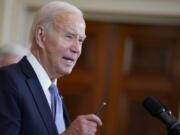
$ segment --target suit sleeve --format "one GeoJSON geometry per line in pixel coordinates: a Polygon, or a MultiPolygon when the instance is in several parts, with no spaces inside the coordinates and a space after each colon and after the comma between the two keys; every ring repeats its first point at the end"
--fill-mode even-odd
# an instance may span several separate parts
{"type": "Polygon", "coordinates": [[[0,71],[0,135],[19,135],[20,131],[20,130],[21,112],[20,111],[18,99],[18,93],[16,88],[12,81],[11,76],[4,72],[0,71]]]}

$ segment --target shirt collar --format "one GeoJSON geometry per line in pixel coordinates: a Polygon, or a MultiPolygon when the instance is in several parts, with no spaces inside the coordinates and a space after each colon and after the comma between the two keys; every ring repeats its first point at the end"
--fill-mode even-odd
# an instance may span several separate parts
{"type": "MultiPolygon", "coordinates": [[[[49,88],[52,83],[47,73],[43,67],[32,53],[31,52],[28,56],[27,54],[27,58],[34,70],[38,78],[43,89],[49,89],[49,88]]],[[[56,85],[57,83],[57,78],[53,83],[56,85]]]]}

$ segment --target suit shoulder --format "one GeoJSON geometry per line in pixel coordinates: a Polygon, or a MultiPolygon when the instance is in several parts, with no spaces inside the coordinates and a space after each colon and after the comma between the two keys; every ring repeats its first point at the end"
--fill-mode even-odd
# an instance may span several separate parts
{"type": "Polygon", "coordinates": [[[17,64],[13,64],[8,66],[2,67],[0,69],[0,77],[5,76],[3,75],[8,76],[14,75],[13,76],[19,72],[20,70],[19,66],[17,64]]]}
{"type": "Polygon", "coordinates": [[[14,65],[10,65],[5,67],[0,68],[0,83],[1,81],[0,87],[4,87],[3,85],[9,85],[5,87],[7,87],[15,88],[17,85],[18,84],[22,82],[19,80],[23,80],[21,78],[23,77],[22,73],[20,71],[20,66],[19,68],[18,64],[12,64],[14,65]]]}

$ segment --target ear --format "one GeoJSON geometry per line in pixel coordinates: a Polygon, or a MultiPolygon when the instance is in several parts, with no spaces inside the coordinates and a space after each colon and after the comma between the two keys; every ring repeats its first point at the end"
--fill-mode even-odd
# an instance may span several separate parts
{"type": "Polygon", "coordinates": [[[36,27],[35,34],[35,41],[37,45],[41,48],[44,48],[45,34],[45,28],[43,26],[39,25],[36,27]]]}

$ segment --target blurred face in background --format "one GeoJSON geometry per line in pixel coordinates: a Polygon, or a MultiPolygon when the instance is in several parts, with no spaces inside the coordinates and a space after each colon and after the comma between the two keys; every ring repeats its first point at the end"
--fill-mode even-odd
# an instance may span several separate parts
{"type": "Polygon", "coordinates": [[[7,54],[5,54],[2,58],[2,60],[0,62],[0,67],[5,66],[16,63],[22,58],[22,56],[18,56],[7,54]]]}

